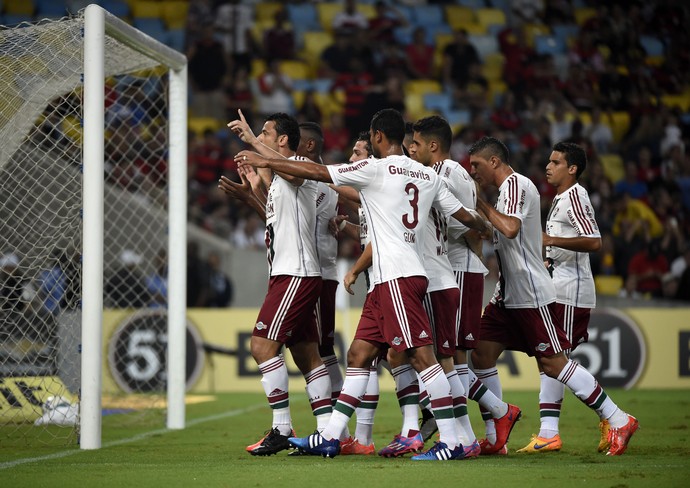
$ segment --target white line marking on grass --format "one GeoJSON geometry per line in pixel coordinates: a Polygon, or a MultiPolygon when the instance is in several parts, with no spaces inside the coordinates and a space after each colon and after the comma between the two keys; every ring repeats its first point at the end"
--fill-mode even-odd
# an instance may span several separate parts
{"type": "MultiPolygon", "coordinates": [[[[24,464],[62,458],[83,452],[87,450],[75,449],[47,455],[30,458],[19,459],[12,461],[0,463],[0,470],[11,468],[24,464]]],[[[239,415],[267,406],[263,403],[244,408],[210,416],[193,419],[186,423],[186,427],[192,427],[206,422],[218,420],[239,415]]],[[[160,435],[180,431],[164,428],[139,434],[132,437],[108,442],[102,445],[102,448],[109,448],[139,441],[156,435],[160,435]]]]}

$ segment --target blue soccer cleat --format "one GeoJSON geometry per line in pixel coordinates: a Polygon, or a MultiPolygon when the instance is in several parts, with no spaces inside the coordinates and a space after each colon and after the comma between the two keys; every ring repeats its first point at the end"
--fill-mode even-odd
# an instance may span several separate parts
{"type": "Polygon", "coordinates": [[[444,442],[436,442],[428,451],[411,457],[411,460],[418,461],[440,461],[460,459],[464,459],[464,450],[462,445],[457,446],[455,449],[450,449],[444,442]]]}
{"type": "Polygon", "coordinates": [[[288,440],[289,444],[310,454],[333,458],[340,453],[340,441],[337,439],[327,440],[322,437],[320,433],[315,432],[312,434],[304,438],[290,437],[288,440]]]}

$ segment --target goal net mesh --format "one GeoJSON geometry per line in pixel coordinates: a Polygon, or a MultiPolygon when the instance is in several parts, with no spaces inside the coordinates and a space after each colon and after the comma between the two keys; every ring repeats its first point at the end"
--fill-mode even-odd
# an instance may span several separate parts
{"type": "MultiPolygon", "coordinates": [[[[13,438],[34,442],[72,444],[78,442],[81,326],[82,165],[90,163],[82,159],[84,20],[82,13],[73,17],[0,28],[0,264],[0,445],[13,438]]],[[[136,419],[148,418],[165,397],[165,319],[167,270],[167,213],[168,87],[167,68],[149,57],[106,35],[105,58],[104,325],[103,337],[106,343],[117,333],[121,335],[115,347],[104,346],[103,412],[128,424],[134,416],[122,412],[139,412],[136,419]],[[148,335],[142,334],[136,323],[143,323],[148,335]]],[[[160,410],[152,415],[165,419],[160,410]]]]}

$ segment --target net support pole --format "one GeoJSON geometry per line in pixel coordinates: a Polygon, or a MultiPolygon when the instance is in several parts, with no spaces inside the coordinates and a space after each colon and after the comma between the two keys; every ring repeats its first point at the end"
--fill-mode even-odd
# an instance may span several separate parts
{"type": "Polygon", "coordinates": [[[187,188],[187,69],[186,64],[180,69],[170,69],[169,74],[169,224],[168,238],[169,260],[168,283],[168,327],[167,390],[167,428],[172,429],[183,429],[185,425],[186,350],[186,256],[187,188]]]}
{"type": "Polygon", "coordinates": [[[85,9],[83,74],[84,78],[83,145],[83,192],[82,295],[81,366],[80,423],[80,449],[99,449],[101,445],[102,337],[104,201],[104,69],[105,19],[103,9],[92,4],[85,9]]]}

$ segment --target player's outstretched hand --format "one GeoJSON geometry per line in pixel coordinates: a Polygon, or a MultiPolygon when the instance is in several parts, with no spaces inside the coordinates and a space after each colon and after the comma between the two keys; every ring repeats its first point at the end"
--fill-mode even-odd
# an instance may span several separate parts
{"type": "Polygon", "coordinates": [[[268,167],[268,162],[259,154],[253,151],[243,150],[237,154],[234,158],[235,161],[238,165],[238,167],[242,167],[248,165],[257,168],[263,168],[268,167]]]}
{"type": "Polygon", "coordinates": [[[227,125],[233,133],[234,133],[244,142],[250,144],[254,144],[256,141],[256,137],[251,129],[244,116],[240,108],[238,112],[239,119],[230,122],[227,125]]]}
{"type": "Polygon", "coordinates": [[[224,176],[219,179],[218,187],[227,194],[239,200],[246,200],[251,195],[251,187],[246,177],[242,174],[240,173],[241,183],[238,183],[231,180],[224,176]]]}

